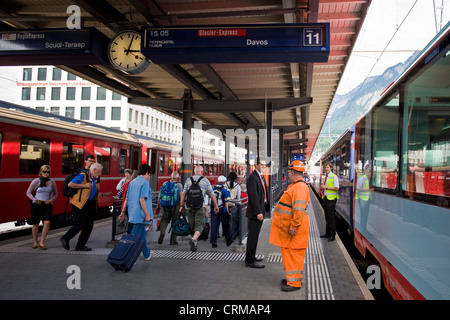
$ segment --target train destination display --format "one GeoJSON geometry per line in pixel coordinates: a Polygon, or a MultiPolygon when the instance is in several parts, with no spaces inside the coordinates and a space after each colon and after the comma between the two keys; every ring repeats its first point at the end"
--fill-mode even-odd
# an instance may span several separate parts
{"type": "Polygon", "coordinates": [[[291,24],[257,25],[169,26],[152,26],[142,28],[143,39],[141,51],[153,62],[159,64],[206,63],[259,63],[282,62],[327,62],[330,48],[329,41],[329,23],[318,23],[316,24],[291,24]]]}
{"type": "Polygon", "coordinates": [[[108,44],[108,38],[104,35],[94,28],[87,28],[72,30],[62,29],[0,30],[0,61],[2,65],[61,64],[73,65],[94,64],[103,64],[107,63],[106,49],[108,44]]]}

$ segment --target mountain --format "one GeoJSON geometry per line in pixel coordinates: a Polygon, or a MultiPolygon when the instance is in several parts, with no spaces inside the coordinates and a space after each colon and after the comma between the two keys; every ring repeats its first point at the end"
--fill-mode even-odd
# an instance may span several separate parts
{"type": "Polygon", "coordinates": [[[335,95],[327,117],[323,125],[321,133],[315,147],[314,153],[323,153],[331,146],[334,141],[355,123],[359,119],[377,102],[381,95],[403,72],[415,58],[418,53],[418,51],[409,57],[406,61],[397,64],[388,68],[380,75],[368,77],[365,81],[349,92],[342,95],[335,95]]]}

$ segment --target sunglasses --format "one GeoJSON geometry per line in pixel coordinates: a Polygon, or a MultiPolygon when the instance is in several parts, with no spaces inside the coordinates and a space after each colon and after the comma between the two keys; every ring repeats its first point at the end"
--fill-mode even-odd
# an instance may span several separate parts
{"type": "Polygon", "coordinates": [[[48,171],[42,171],[42,173],[46,173],[50,174],[52,172],[48,171]]]}

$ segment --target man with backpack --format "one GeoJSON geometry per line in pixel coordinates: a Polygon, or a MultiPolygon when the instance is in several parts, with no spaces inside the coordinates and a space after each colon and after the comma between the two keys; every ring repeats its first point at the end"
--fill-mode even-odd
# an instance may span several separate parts
{"type": "Polygon", "coordinates": [[[213,248],[217,248],[217,235],[220,222],[222,222],[223,233],[226,239],[227,246],[231,245],[233,242],[230,225],[231,215],[229,211],[230,192],[224,185],[226,181],[226,177],[222,175],[218,177],[218,184],[213,188],[217,201],[219,209],[219,212],[211,212],[211,243],[213,248]]]}
{"type": "Polygon", "coordinates": [[[207,194],[211,199],[214,206],[214,212],[218,213],[219,211],[216,197],[208,179],[202,176],[203,168],[201,165],[197,165],[194,170],[195,175],[186,180],[183,191],[180,198],[180,208],[179,212],[182,212],[186,207],[186,212],[193,236],[189,242],[191,251],[195,252],[197,249],[197,241],[203,230],[205,224],[206,210],[203,205],[204,195],[207,194]]]}
{"type": "Polygon", "coordinates": [[[83,172],[76,176],[68,185],[68,187],[77,190],[77,193],[71,197],[70,202],[72,206],[74,218],[74,223],[72,226],[60,239],[63,248],[70,251],[69,241],[81,231],[75,250],[78,251],[91,251],[92,249],[86,246],[86,244],[89,238],[93,228],[93,216],[96,209],[98,195],[100,188],[99,178],[102,173],[103,166],[99,163],[95,163],[89,166],[89,172],[83,172]]]}
{"type": "MultiPolygon", "coordinates": [[[[180,193],[182,189],[182,185],[178,182],[179,178],[179,174],[176,171],[171,174],[171,180],[164,182],[161,188],[159,193],[157,206],[156,210],[161,210],[162,214],[160,229],[160,235],[158,239],[158,244],[162,244],[168,224],[172,223],[178,219],[180,215],[179,208],[180,197],[180,193]]],[[[170,239],[170,245],[177,245],[176,236],[172,231],[170,239]]]]}

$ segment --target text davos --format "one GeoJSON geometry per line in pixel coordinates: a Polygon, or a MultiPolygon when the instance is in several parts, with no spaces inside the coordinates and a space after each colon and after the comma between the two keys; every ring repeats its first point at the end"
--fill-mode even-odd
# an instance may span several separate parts
{"type": "Polygon", "coordinates": [[[269,42],[268,40],[257,40],[247,39],[246,41],[246,45],[249,46],[266,46],[270,43],[269,42]]]}

